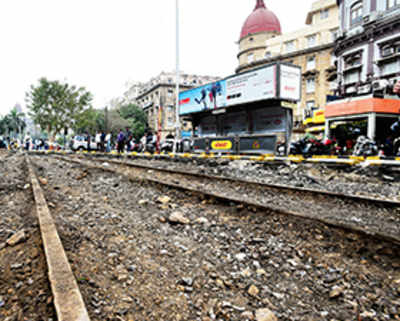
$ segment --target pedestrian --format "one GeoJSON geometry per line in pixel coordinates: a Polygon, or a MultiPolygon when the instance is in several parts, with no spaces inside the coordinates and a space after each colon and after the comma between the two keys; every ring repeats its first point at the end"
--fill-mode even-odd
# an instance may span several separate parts
{"type": "Polygon", "coordinates": [[[99,131],[96,133],[95,140],[97,146],[97,150],[100,151],[101,151],[101,134],[99,131]]]}
{"type": "Polygon", "coordinates": [[[127,148],[128,153],[130,150],[131,152],[131,143],[133,136],[131,131],[130,131],[129,127],[126,127],[125,141],[127,148]]]}
{"type": "Polygon", "coordinates": [[[105,137],[106,148],[106,152],[109,153],[111,150],[111,134],[109,131],[105,137]]]}
{"type": "Polygon", "coordinates": [[[90,144],[91,146],[91,137],[89,133],[86,133],[87,147],[87,151],[90,151],[91,149],[90,144]]]}
{"type": "Polygon", "coordinates": [[[121,128],[120,131],[117,137],[117,147],[118,153],[122,154],[124,150],[125,140],[125,136],[121,128]]]}
{"type": "Polygon", "coordinates": [[[101,152],[105,153],[103,152],[105,152],[105,139],[106,135],[105,135],[104,131],[101,131],[101,152]]]}
{"type": "Polygon", "coordinates": [[[25,137],[25,149],[29,151],[30,148],[31,138],[29,133],[29,131],[25,137]]]}

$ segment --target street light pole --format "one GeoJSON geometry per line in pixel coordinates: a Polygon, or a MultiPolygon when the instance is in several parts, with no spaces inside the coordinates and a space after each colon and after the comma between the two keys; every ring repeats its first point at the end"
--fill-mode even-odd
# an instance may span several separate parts
{"type": "Polygon", "coordinates": [[[179,140],[180,134],[180,130],[179,109],[179,93],[180,79],[179,52],[179,0],[176,0],[176,91],[176,96],[175,117],[175,141],[173,149],[173,152],[176,153],[177,149],[177,144],[179,140]]]}

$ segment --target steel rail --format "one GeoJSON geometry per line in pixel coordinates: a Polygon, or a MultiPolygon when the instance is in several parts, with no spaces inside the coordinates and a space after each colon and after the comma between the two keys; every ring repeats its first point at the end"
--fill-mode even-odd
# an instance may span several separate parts
{"type": "MultiPolygon", "coordinates": [[[[129,162],[127,160],[123,161],[110,159],[112,160],[106,160],[106,162],[144,169],[153,170],[173,174],[178,174],[188,176],[198,177],[212,180],[227,181],[235,183],[239,183],[257,186],[264,188],[271,188],[296,192],[308,193],[310,194],[327,196],[336,198],[349,199],[354,201],[358,201],[382,204],[395,207],[400,207],[400,201],[395,200],[362,195],[354,195],[335,192],[317,189],[313,189],[280,184],[260,182],[239,178],[235,178],[201,173],[190,171],[185,171],[177,169],[170,169],[157,167],[129,162]]],[[[101,161],[98,159],[90,157],[90,160],[101,161]]]]}
{"type": "MultiPolygon", "coordinates": [[[[378,229],[372,229],[367,226],[365,228],[358,225],[348,223],[327,217],[322,217],[319,215],[311,212],[303,213],[299,211],[288,210],[281,207],[250,200],[245,200],[241,198],[213,191],[206,190],[182,185],[184,184],[164,181],[149,177],[138,178],[138,177],[121,170],[111,168],[107,166],[87,163],[79,159],[75,159],[61,156],[54,156],[54,158],[62,161],[75,163],[90,169],[95,169],[124,176],[131,181],[146,181],[171,188],[189,192],[214,198],[219,200],[232,202],[270,211],[284,215],[288,215],[318,222],[328,225],[367,235],[396,244],[400,244],[400,234],[386,233],[378,229]]],[[[117,162],[121,165],[127,165],[121,162],[117,162]]],[[[372,200],[368,199],[366,200],[370,202],[372,200]]],[[[95,160],[99,162],[103,160],[95,160]]]]}

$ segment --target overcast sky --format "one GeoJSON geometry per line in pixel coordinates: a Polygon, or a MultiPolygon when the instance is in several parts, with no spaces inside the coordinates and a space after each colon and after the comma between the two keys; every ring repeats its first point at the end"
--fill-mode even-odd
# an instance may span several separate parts
{"type": "MultiPolygon", "coordinates": [[[[24,107],[25,92],[41,77],[46,77],[51,80],[60,79],[79,86],[84,86],[94,94],[94,107],[104,107],[111,98],[122,95],[125,83],[130,80],[145,81],[163,71],[175,71],[175,0],[14,0],[10,1],[0,0],[0,114],[5,114],[18,102],[24,107]]],[[[238,40],[243,23],[255,6],[256,0],[180,0],[181,56],[181,69],[186,73],[191,73],[224,77],[234,73],[237,64],[238,40]]],[[[304,26],[306,15],[311,6],[312,0],[265,0],[267,7],[276,13],[281,23],[283,32],[293,31],[304,26]]]]}

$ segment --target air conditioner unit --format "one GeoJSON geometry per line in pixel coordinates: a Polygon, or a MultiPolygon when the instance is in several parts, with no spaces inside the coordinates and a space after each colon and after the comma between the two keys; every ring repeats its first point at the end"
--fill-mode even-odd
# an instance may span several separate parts
{"type": "Polygon", "coordinates": [[[381,80],[377,80],[372,83],[372,87],[373,91],[377,91],[386,89],[387,86],[390,85],[388,81],[385,79],[379,79],[381,80]]]}

